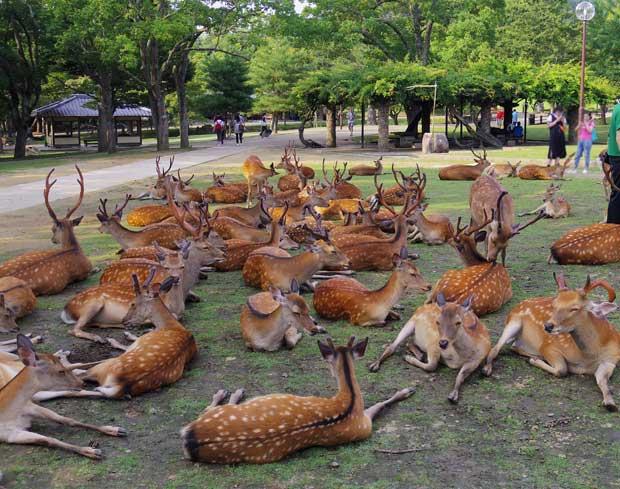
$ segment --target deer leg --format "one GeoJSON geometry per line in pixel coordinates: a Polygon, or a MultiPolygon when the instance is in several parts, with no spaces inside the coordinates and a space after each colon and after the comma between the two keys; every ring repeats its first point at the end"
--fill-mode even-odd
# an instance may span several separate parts
{"type": "Polygon", "coordinates": [[[9,433],[6,439],[7,443],[16,444],[39,445],[46,446],[52,448],[60,448],[89,458],[98,460],[103,458],[101,450],[89,447],[81,447],[60,441],[60,440],[35,433],[21,430],[19,431],[14,431],[9,433]]]}
{"type": "Polygon", "coordinates": [[[403,327],[399,333],[396,339],[388,346],[377,360],[369,365],[369,370],[372,372],[378,372],[382,363],[388,358],[393,355],[397,348],[409,337],[414,334],[415,330],[415,321],[411,318],[403,327]]]}
{"type": "Polygon", "coordinates": [[[596,382],[603,395],[603,406],[609,411],[614,412],[619,410],[613,399],[611,391],[608,383],[615,369],[615,364],[607,362],[604,362],[599,365],[595,373],[596,382]]]}
{"type": "Polygon", "coordinates": [[[533,357],[529,359],[529,363],[557,377],[565,376],[568,371],[566,361],[562,355],[556,352],[544,354],[544,359],[533,357]]]}
{"type": "Polygon", "coordinates": [[[105,396],[102,393],[97,391],[79,390],[78,391],[68,390],[64,391],[60,390],[61,391],[42,391],[38,392],[33,396],[33,400],[39,402],[51,400],[59,398],[101,398],[105,396]]]}
{"type": "Polygon", "coordinates": [[[396,321],[401,319],[401,315],[398,312],[394,311],[390,310],[392,311],[389,311],[386,317],[386,321],[396,321]]]}
{"type": "Polygon", "coordinates": [[[481,360],[471,362],[467,363],[462,366],[457,376],[452,392],[448,395],[448,400],[453,403],[457,403],[459,399],[460,390],[463,383],[471,374],[478,366],[481,362],[481,360]]]}
{"type": "Polygon", "coordinates": [[[87,326],[94,317],[96,317],[103,308],[103,302],[97,302],[95,303],[91,303],[80,315],[80,317],[73,327],[73,329],[69,331],[70,334],[78,338],[86,339],[92,341],[99,343],[105,343],[105,340],[101,337],[97,335],[89,333],[83,331],[83,328],[87,326]]]}
{"type": "Polygon", "coordinates": [[[410,387],[401,390],[397,392],[390,398],[384,401],[378,403],[364,410],[366,416],[367,416],[372,420],[386,407],[406,399],[412,395],[415,391],[415,387],[410,387]]]}
{"type": "Polygon", "coordinates": [[[69,426],[87,429],[99,432],[109,436],[122,437],[127,435],[127,431],[123,428],[114,426],[100,426],[83,423],[74,419],[60,415],[53,411],[33,403],[28,406],[28,413],[33,416],[38,418],[45,419],[61,424],[69,426]]]}
{"type": "Polygon", "coordinates": [[[407,347],[407,348],[418,360],[422,361],[425,355],[425,352],[424,352],[420,349],[414,343],[410,343],[407,347]]]}
{"type": "Polygon", "coordinates": [[[289,327],[284,334],[284,341],[287,348],[291,349],[295,347],[297,343],[302,339],[302,333],[298,332],[295,327],[289,327]]]}
{"type": "Polygon", "coordinates": [[[246,207],[249,208],[250,208],[251,204],[251,196],[252,184],[250,179],[248,177],[248,187],[247,198],[246,207]]]}
{"type": "Polygon", "coordinates": [[[517,320],[508,323],[505,327],[500,338],[496,344],[488,354],[486,360],[486,362],[482,370],[485,375],[490,376],[492,372],[493,362],[505,344],[511,344],[521,335],[522,329],[522,325],[521,321],[517,320]]]}
{"type": "Polygon", "coordinates": [[[229,402],[228,404],[232,405],[236,405],[240,403],[244,397],[245,393],[244,389],[240,388],[235,391],[230,397],[229,402]]]}
{"type": "Polygon", "coordinates": [[[124,345],[116,340],[112,338],[108,338],[107,341],[113,348],[118,349],[123,351],[127,351],[130,347],[126,345],[124,345]]]}
{"type": "Polygon", "coordinates": [[[440,358],[440,352],[435,348],[430,348],[427,352],[427,362],[423,362],[419,360],[415,356],[409,355],[405,355],[404,360],[408,363],[422,369],[427,372],[431,372],[436,370],[438,366],[440,358]]]}

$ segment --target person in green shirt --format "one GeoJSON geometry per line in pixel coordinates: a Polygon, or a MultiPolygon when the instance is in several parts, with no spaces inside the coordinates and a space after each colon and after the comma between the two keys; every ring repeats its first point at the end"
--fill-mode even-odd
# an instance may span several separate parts
{"type": "MultiPolygon", "coordinates": [[[[611,176],[614,183],[615,187],[620,187],[620,98],[613,111],[610,123],[608,141],[608,148],[607,150],[609,163],[611,167],[611,176]]],[[[610,198],[608,206],[607,221],[609,223],[620,224],[620,193],[612,186],[610,198]]]]}

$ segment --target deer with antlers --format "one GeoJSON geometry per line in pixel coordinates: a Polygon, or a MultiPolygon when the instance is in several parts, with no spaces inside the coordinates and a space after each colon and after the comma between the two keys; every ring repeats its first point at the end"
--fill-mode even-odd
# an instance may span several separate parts
{"type": "Polygon", "coordinates": [[[283,346],[289,349],[293,349],[301,339],[303,334],[298,330],[304,330],[311,335],[326,332],[311,316],[306,302],[299,293],[299,284],[294,280],[289,287],[290,293],[283,293],[279,288],[272,288],[268,291],[249,296],[241,312],[240,323],[242,335],[247,348],[253,351],[277,351],[283,346]]]}
{"type": "Polygon", "coordinates": [[[167,220],[173,216],[166,205],[152,204],[154,205],[146,205],[135,208],[126,214],[127,225],[134,227],[145,227],[153,224],[157,224],[167,220]]]}
{"type": "Polygon", "coordinates": [[[14,277],[4,277],[0,279],[0,333],[5,333],[16,330],[18,327],[16,320],[29,314],[35,309],[37,300],[31,289],[25,281],[14,277]]]}
{"type": "Polygon", "coordinates": [[[339,168],[338,162],[334,163],[332,178],[328,178],[325,168],[325,159],[322,160],[322,171],[325,184],[325,188],[318,192],[324,197],[329,193],[329,200],[336,199],[362,199],[362,193],[360,189],[349,182],[352,178],[352,176],[345,177],[347,169],[348,163],[345,162],[342,169],[339,168]]]}
{"type": "Polygon", "coordinates": [[[203,194],[197,189],[189,187],[189,184],[193,179],[195,175],[193,174],[189,179],[185,180],[181,179],[180,170],[177,170],[177,181],[174,190],[174,198],[177,202],[182,203],[196,202],[201,203],[203,200],[203,194]]]}
{"type": "Polygon", "coordinates": [[[177,180],[171,173],[170,174],[174,161],[174,157],[170,158],[168,167],[164,169],[160,166],[161,156],[156,156],[155,165],[157,176],[155,183],[151,186],[150,186],[148,191],[136,197],[140,199],[148,198],[156,200],[162,200],[166,198],[166,184],[169,179],[177,180]]]}
{"type": "Polygon", "coordinates": [[[555,219],[568,217],[571,209],[569,202],[561,195],[557,195],[562,186],[551,183],[549,187],[547,188],[543,197],[543,204],[535,209],[531,211],[519,214],[519,217],[536,214],[543,212],[547,218],[555,219]]]}
{"type": "Polygon", "coordinates": [[[307,166],[301,165],[300,161],[294,148],[290,145],[284,148],[284,153],[279,164],[275,168],[284,169],[288,174],[279,178],[278,185],[278,189],[283,192],[291,190],[298,190],[306,185],[308,180],[314,179],[315,174],[314,170],[307,166]]]}
{"type": "Polygon", "coordinates": [[[327,208],[330,204],[330,195],[322,194],[317,190],[315,184],[307,187],[300,194],[300,200],[299,205],[295,206],[286,202],[286,206],[276,207],[271,210],[271,215],[273,219],[279,219],[284,212],[284,208],[288,209],[287,214],[287,223],[291,224],[296,222],[303,221],[308,213],[312,213],[317,208],[327,208]]]}
{"type": "Polygon", "coordinates": [[[271,218],[264,201],[268,198],[266,194],[261,191],[258,197],[258,202],[252,207],[245,208],[236,206],[229,206],[218,209],[218,215],[224,217],[229,217],[249,226],[259,227],[263,227],[267,225],[271,222],[271,218]]]}
{"type": "Polygon", "coordinates": [[[571,153],[566,159],[563,164],[558,163],[557,165],[544,167],[539,165],[525,165],[520,168],[517,175],[520,179],[527,180],[564,180],[564,175],[575,153],[571,153]]]}
{"type": "Polygon", "coordinates": [[[84,423],[58,414],[33,402],[33,397],[39,392],[44,391],[74,389],[80,388],[84,383],[63,365],[58,358],[47,354],[37,354],[31,341],[25,335],[17,335],[18,354],[24,366],[21,371],[0,389],[0,441],[11,444],[41,445],[53,448],[60,448],[93,459],[102,459],[102,451],[92,447],[82,447],[67,443],[52,437],[44,436],[29,430],[33,419],[42,419],[69,426],[96,431],[114,437],[126,436],[126,429],[114,426],[98,426],[84,423]]]}
{"type": "Polygon", "coordinates": [[[192,461],[210,463],[271,463],[282,459],[294,452],[312,446],[332,446],[365,439],[371,435],[373,419],[386,407],[406,399],[414,392],[414,388],[407,388],[399,391],[389,399],[365,409],[362,393],[356,379],[353,361],[363,357],[367,346],[368,339],[356,343],[353,336],[346,346],[336,347],[330,339],[318,343],[321,354],[338,382],[338,393],[332,398],[307,397],[279,394],[263,396],[238,404],[244,395],[242,390],[234,392],[228,405],[220,405],[228,394],[221,390],[215,395],[211,404],[197,420],[184,427],[181,433],[185,455],[192,461]]]}
{"type": "Polygon", "coordinates": [[[405,355],[405,361],[428,372],[436,371],[440,362],[453,369],[459,369],[454,386],[448,397],[449,402],[457,403],[460,396],[460,390],[464,382],[483,362],[491,347],[489,331],[472,310],[472,295],[460,303],[449,301],[440,293],[435,303],[427,304],[418,308],[399,333],[394,342],[389,345],[378,359],[370,365],[370,371],[377,372],[384,361],[395,353],[396,349],[412,335],[414,340],[409,345],[410,355],[405,355]]]}
{"type": "Polygon", "coordinates": [[[59,249],[29,252],[15,257],[0,264],[0,277],[6,277],[10,276],[24,281],[35,295],[52,295],[62,292],[69,284],[86,279],[92,271],[92,265],[80,246],[73,230],[81,223],[82,217],[72,219],[72,215],[77,211],[82,202],[84,194],[84,179],[81,171],[76,164],[80,192],[77,202],[66,214],[64,218],[59,219],[52,208],[49,199],[49,194],[56,180],[49,182],[54,169],[48,173],[45,183],[44,196],[45,204],[49,214],[53,221],[52,234],[52,243],[61,245],[59,249]]]}
{"type": "Polygon", "coordinates": [[[207,188],[204,194],[206,200],[212,203],[235,204],[247,202],[247,185],[245,182],[231,183],[227,183],[224,179],[226,174],[217,175],[213,171],[213,178],[214,184],[210,187],[207,188]]]}
{"type": "Polygon", "coordinates": [[[439,174],[440,180],[465,181],[473,181],[479,178],[483,174],[484,170],[490,166],[490,162],[487,158],[486,148],[483,147],[483,155],[478,154],[471,148],[470,150],[474,156],[475,165],[452,165],[440,169],[439,174]]]}
{"type": "Polygon", "coordinates": [[[607,315],[617,310],[618,306],[614,302],[617,295],[609,283],[603,280],[592,280],[589,275],[582,289],[569,289],[563,275],[555,275],[558,291],[556,296],[530,299],[522,302],[509,314],[505,328],[500,339],[488,356],[484,370],[487,375],[491,374],[494,361],[505,344],[512,344],[513,350],[529,359],[530,364],[560,378],[569,373],[583,375],[594,375],[597,383],[603,395],[603,405],[610,411],[617,411],[608,383],[620,358],[620,334],[612,324],[606,319],[607,315]],[[589,297],[590,293],[597,288],[602,288],[608,293],[608,301],[594,302],[589,297]]]}
{"type": "Polygon", "coordinates": [[[348,171],[349,176],[368,176],[383,175],[383,166],[382,161],[383,157],[382,155],[379,159],[374,161],[374,165],[368,165],[360,164],[352,166],[348,171]]]}
{"type": "Polygon", "coordinates": [[[242,172],[247,182],[248,193],[247,196],[247,204],[249,208],[252,194],[252,190],[255,186],[258,194],[267,182],[269,178],[278,174],[272,162],[269,168],[265,167],[259,157],[255,155],[250,155],[244,162],[242,165],[242,172]]]}
{"type": "Polygon", "coordinates": [[[399,255],[394,255],[394,269],[386,284],[378,290],[369,290],[357,280],[347,277],[338,277],[327,280],[316,286],[313,300],[314,308],[321,317],[334,320],[344,319],[354,325],[363,326],[384,326],[387,320],[400,319],[399,315],[392,310],[406,292],[412,290],[420,292],[428,291],[432,288],[429,283],[425,281],[416,266],[408,260],[407,247],[403,247],[399,255]]]}
{"type": "MultiPolygon", "coordinates": [[[[384,190],[383,198],[386,203],[391,206],[401,206],[405,204],[406,195],[410,195],[417,196],[417,194],[420,190],[420,185],[425,178],[422,174],[419,165],[416,164],[416,171],[406,176],[401,170],[396,171],[394,163],[391,167],[393,177],[396,183],[395,185],[384,190]]],[[[376,200],[376,196],[373,195],[366,200],[373,202],[376,200]]],[[[422,191],[420,201],[424,200],[425,195],[422,191]]]]}

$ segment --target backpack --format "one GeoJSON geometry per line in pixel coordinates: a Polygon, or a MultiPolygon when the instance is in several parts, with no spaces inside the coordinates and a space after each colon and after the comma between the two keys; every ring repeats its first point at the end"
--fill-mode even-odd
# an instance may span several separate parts
{"type": "Polygon", "coordinates": [[[223,127],[222,121],[219,119],[215,122],[214,129],[216,131],[221,131],[223,127]]]}

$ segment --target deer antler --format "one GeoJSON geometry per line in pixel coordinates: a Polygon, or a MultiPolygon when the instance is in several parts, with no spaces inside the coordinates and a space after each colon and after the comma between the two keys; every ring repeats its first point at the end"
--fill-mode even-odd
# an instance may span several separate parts
{"type": "Polygon", "coordinates": [[[55,223],[59,221],[49,201],[49,193],[52,187],[56,182],[58,180],[54,179],[50,184],[49,178],[55,170],[53,167],[48,174],[45,181],[44,194],[44,199],[46,207],[50,216],[55,223]]]}
{"type": "MultiPolygon", "coordinates": [[[[393,216],[397,216],[398,214],[393,208],[393,207],[387,204],[384,197],[383,190],[383,184],[378,184],[378,176],[374,174],[374,182],[377,192],[377,199],[380,205],[390,212],[393,216]]],[[[404,208],[405,208],[407,203],[406,201],[404,208]]]]}
{"type": "Polygon", "coordinates": [[[75,167],[78,173],[78,177],[77,181],[80,187],[80,193],[76,205],[67,211],[65,219],[69,219],[72,215],[81,205],[83,200],[85,188],[84,182],[84,178],[80,168],[76,164],[75,167]]]}
{"type": "Polygon", "coordinates": [[[498,230],[501,231],[502,229],[501,205],[503,198],[507,196],[508,192],[507,191],[503,191],[498,198],[496,206],[496,215],[498,223],[498,230]]]}
{"type": "Polygon", "coordinates": [[[289,205],[288,201],[286,201],[284,206],[284,210],[281,216],[280,217],[279,222],[278,220],[279,225],[284,225],[286,222],[286,215],[289,209],[289,205]]]}
{"type": "MultiPolygon", "coordinates": [[[[199,238],[200,226],[197,228],[188,223],[186,219],[188,212],[188,208],[184,207],[182,211],[173,200],[173,194],[169,180],[166,184],[166,194],[168,205],[174,216],[179,226],[191,235],[199,238]]],[[[199,221],[201,224],[201,220],[199,217],[199,221]]]]}
{"type": "Polygon", "coordinates": [[[322,171],[324,179],[326,184],[330,186],[333,185],[333,178],[332,181],[330,181],[327,176],[327,174],[325,168],[325,158],[323,158],[322,163],[322,171]]]}
{"type": "Polygon", "coordinates": [[[547,217],[547,215],[544,210],[541,210],[533,219],[526,223],[522,225],[519,225],[517,229],[513,231],[512,235],[518,234],[519,233],[526,228],[531,225],[535,223],[541,219],[547,217]]]}
{"type": "Polygon", "coordinates": [[[115,208],[113,215],[118,217],[120,219],[122,216],[122,212],[127,205],[128,203],[131,199],[131,194],[126,194],[124,203],[120,206],[116,205],[115,208]]]}
{"type": "Polygon", "coordinates": [[[155,276],[157,271],[156,267],[151,267],[149,270],[149,274],[142,286],[145,290],[149,287],[155,276]]]}
{"type": "Polygon", "coordinates": [[[568,286],[566,283],[565,277],[563,273],[564,272],[558,272],[560,273],[553,272],[553,276],[558,288],[558,290],[562,291],[564,290],[568,290],[568,286]]]}
{"type": "Polygon", "coordinates": [[[583,289],[585,294],[587,295],[596,288],[602,288],[606,290],[608,294],[608,302],[614,302],[616,298],[616,293],[613,287],[605,280],[599,279],[592,281],[589,274],[587,277],[586,283],[583,289]]]}

